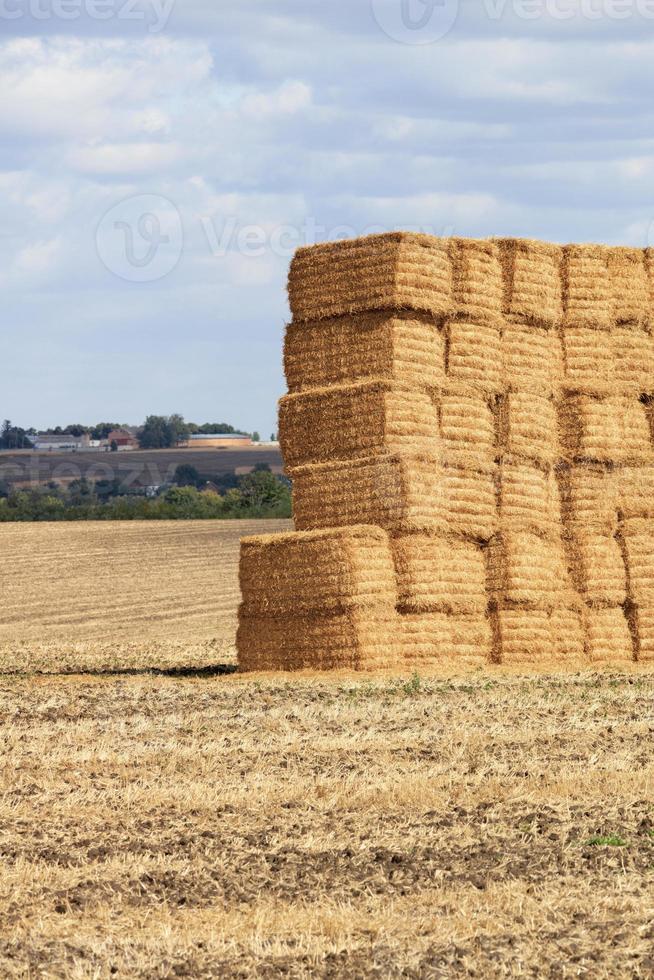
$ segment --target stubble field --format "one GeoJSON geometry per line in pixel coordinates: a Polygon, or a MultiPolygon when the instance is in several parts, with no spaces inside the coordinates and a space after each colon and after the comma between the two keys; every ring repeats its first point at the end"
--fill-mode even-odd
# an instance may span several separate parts
{"type": "Polygon", "coordinates": [[[3,602],[0,617],[0,722],[3,746],[0,791],[0,976],[37,977],[650,977],[654,974],[654,676],[648,671],[521,677],[499,671],[463,677],[241,677],[220,672],[232,662],[238,536],[251,526],[164,525],[1,527],[0,538],[3,602]],[[160,616],[138,610],[158,594],[160,616]],[[186,677],[147,672],[185,666],[186,677]],[[96,535],[118,530],[115,546],[96,535]],[[183,609],[195,595],[199,601],[184,620],[183,609]],[[94,620],[100,598],[110,610],[94,620]]]}

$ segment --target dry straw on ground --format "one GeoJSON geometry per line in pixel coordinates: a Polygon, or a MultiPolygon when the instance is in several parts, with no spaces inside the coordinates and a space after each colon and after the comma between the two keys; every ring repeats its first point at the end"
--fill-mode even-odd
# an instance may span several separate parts
{"type": "MultiPolygon", "coordinates": [[[[280,403],[280,437],[289,475],[293,478],[298,550],[310,552],[305,530],[364,524],[384,531],[395,558],[395,599],[405,641],[388,656],[424,663],[454,654],[470,657],[475,635],[481,657],[509,663],[551,660],[568,663],[645,660],[654,654],[654,566],[650,559],[654,520],[654,252],[586,244],[563,246],[524,240],[440,240],[413,234],[392,234],[301,249],[292,263],[289,290],[293,318],[286,335],[285,363],[290,393],[280,403]],[[469,632],[452,624],[460,617],[474,617],[469,632]]],[[[279,632],[278,667],[290,664],[292,642],[279,632]]],[[[297,607],[292,630],[303,630],[297,607]]],[[[325,661],[319,648],[314,662],[325,661]]]]}

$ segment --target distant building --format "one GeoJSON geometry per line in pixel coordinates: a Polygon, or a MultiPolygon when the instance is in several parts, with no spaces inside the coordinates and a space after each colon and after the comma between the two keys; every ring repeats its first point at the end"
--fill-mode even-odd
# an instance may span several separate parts
{"type": "Polygon", "coordinates": [[[193,449],[230,448],[240,448],[254,445],[250,436],[236,433],[228,434],[213,433],[211,434],[194,434],[190,436],[186,446],[193,449]]]}
{"type": "Polygon", "coordinates": [[[115,443],[119,451],[123,451],[137,449],[139,446],[138,440],[132,432],[126,429],[117,429],[110,432],[107,437],[107,441],[110,448],[115,443]]]}
{"type": "Polygon", "coordinates": [[[91,440],[89,435],[85,434],[79,437],[68,435],[44,435],[40,434],[32,438],[35,450],[40,451],[77,451],[91,448],[91,440]]]}

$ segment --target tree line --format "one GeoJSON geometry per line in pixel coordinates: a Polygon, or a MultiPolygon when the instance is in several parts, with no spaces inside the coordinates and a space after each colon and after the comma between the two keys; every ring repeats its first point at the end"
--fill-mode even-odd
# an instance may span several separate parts
{"type": "Polygon", "coordinates": [[[118,480],[91,482],[81,478],[64,487],[54,483],[28,489],[11,487],[0,482],[0,522],[65,521],[94,520],[291,518],[291,493],[289,480],[275,476],[264,464],[251,473],[240,477],[230,475],[220,478],[222,485],[214,485],[208,491],[206,481],[192,468],[180,467],[172,486],[165,488],[155,497],[147,497],[144,490],[122,487],[118,480]]]}
{"type": "MultiPolygon", "coordinates": [[[[233,434],[250,436],[255,443],[261,440],[258,432],[247,433],[224,422],[216,423],[208,422],[200,424],[186,421],[182,415],[175,413],[169,416],[149,415],[136,435],[141,449],[157,449],[174,448],[187,441],[190,435],[199,434],[233,434]]],[[[38,435],[67,436],[78,438],[88,434],[92,440],[106,440],[112,431],[129,428],[125,423],[103,422],[90,426],[75,424],[50,428],[39,433],[33,428],[26,429],[15,425],[9,420],[5,420],[0,429],[0,450],[13,450],[33,448],[35,439],[38,435]]],[[[271,434],[271,440],[275,440],[275,435],[271,434]]]]}

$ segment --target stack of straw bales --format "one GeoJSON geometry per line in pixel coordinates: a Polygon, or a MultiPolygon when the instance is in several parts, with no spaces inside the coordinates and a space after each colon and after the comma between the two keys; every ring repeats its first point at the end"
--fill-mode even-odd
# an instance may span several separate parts
{"type": "Polygon", "coordinates": [[[246,540],[242,550],[239,660],[245,669],[389,666],[454,658],[462,662],[614,661],[654,657],[654,461],[652,435],[654,392],[654,261],[650,252],[589,246],[558,246],[524,240],[440,240],[422,235],[396,233],[301,249],[292,263],[289,288],[293,320],[286,332],[284,359],[289,392],[280,402],[280,442],[294,490],[295,534],[246,540]]]}

